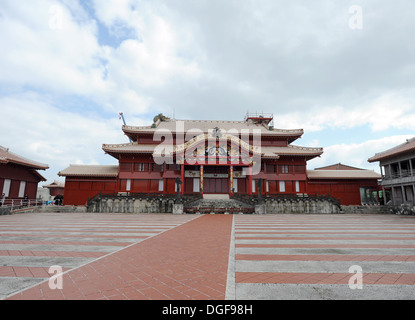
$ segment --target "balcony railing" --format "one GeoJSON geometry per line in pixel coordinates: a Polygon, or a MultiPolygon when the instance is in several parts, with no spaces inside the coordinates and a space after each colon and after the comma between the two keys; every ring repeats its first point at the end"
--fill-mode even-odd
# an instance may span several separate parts
{"type": "Polygon", "coordinates": [[[18,209],[26,207],[35,207],[42,206],[43,204],[43,200],[41,199],[25,199],[19,198],[21,199],[7,199],[1,200],[0,198],[0,207],[3,208],[9,208],[11,212],[12,211],[18,209]]]}
{"type": "Polygon", "coordinates": [[[405,170],[405,169],[398,172],[394,172],[387,174],[386,173],[383,177],[384,180],[388,180],[400,178],[409,177],[414,176],[415,178],[415,170],[405,170]]]}

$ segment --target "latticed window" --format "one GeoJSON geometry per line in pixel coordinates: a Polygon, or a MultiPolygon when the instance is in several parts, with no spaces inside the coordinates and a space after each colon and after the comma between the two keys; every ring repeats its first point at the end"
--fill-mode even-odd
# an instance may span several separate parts
{"type": "Polygon", "coordinates": [[[285,185],[285,181],[279,181],[279,191],[281,192],[285,192],[286,190],[285,185]]]}
{"type": "Polygon", "coordinates": [[[295,181],[295,190],[296,192],[300,192],[300,182],[299,181],[295,181]]]}
{"type": "Polygon", "coordinates": [[[289,166],[287,165],[280,165],[279,168],[279,173],[285,174],[289,173],[289,166]]]}
{"type": "Polygon", "coordinates": [[[146,163],[136,163],[135,166],[135,170],[133,171],[142,172],[148,171],[148,165],[150,164],[146,163]]]}

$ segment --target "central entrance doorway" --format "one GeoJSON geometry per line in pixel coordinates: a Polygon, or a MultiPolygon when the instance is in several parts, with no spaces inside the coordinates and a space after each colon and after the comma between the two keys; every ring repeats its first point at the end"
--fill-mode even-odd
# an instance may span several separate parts
{"type": "Polygon", "coordinates": [[[225,193],[225,194],[229,193],[229,167],[225,166],[205,166],[204,183],[204,193],[225,193]]]}
{"type": "Polygon", "coordinates": [[[204,183],[204,192],[207,193],[229,193],[229,183],[228,178],[205,178],[204,183]]]}

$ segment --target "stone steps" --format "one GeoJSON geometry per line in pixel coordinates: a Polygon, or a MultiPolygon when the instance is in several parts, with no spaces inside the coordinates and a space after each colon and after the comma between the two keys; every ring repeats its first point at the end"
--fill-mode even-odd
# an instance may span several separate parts
{"type": "Polygon", "coordinates": [[[185,212],[190,213],[249,213],[254,212],[254,206],[251,206],[243,202],[233,199],[225,199],[227,198],[217,199],[206,198],[204,199],[199,199],[185,205],[185,212]]]}

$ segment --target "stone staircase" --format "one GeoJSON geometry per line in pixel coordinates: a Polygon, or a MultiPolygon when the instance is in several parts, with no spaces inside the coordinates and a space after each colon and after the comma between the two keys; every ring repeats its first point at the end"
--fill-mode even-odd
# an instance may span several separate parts
{"type": "Polygon", "coordinates": [[[254,213],[255,209],[254,205],[251,205],[241,201],[234,199],[230,199],[228,195],[204,195],[203,199],[199,199],[185,204],[184,209],[184,213],[217,214],[227,214],[254,213]]]}

